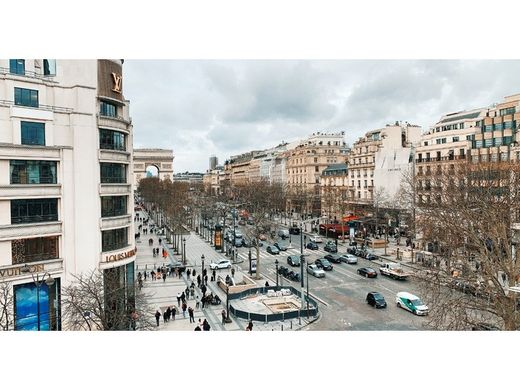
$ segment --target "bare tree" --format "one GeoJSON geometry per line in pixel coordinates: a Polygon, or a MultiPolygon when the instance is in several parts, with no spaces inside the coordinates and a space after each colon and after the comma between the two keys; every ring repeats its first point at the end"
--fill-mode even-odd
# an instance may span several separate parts
{"type": "Polygon", "coordinates": [[[67,328],[71,330],[129,330],[135,326],[141,330],[154,329],[154,314],[148,305],[149,296],[140,291],[136,292],[132,286],[126,288],[120,286],[118,278],[105,277],[102,270],[95,270],[86,274],[72,275],[72,282],[62,289],[62,316],[67,328]]]}
{"type": "Polygon", "coordinates": [[[13,309],[14,299],[12,291],[12,285],[8,282],[4,281],[0,283],[0,330],[6,331],[10,330],[10,328],[13,322],[13,309]]]}
{"type": "Polygon", "coordinates": [[[438,249],[436,266],[422,277],[422,295],[431,308],[430,325],[438,329],[464,329],[480,322],[490,320],[501,325],[505,330],[517,330],[520,326],[520,313],[517,309],[518,300],[515,294],[509,291],[509,285],[519,280],[520,272],[517,244],[513,239],[513,227],[520,215],[520,164],[507,162],[473,163],[460,162],[446,167],[426,182],[419,180],[417,185],[418,205],[416,222],[425,242],[435,242],[438,249]],[[451,287],[457,291],[450,291],[446,286],[451,287]]]}

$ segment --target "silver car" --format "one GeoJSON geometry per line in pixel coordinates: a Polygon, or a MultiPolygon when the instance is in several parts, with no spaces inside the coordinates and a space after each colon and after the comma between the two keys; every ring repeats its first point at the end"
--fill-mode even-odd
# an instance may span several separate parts
{"type": "Polygon", "coordinates": [[[326,277],[325,276],[325,271],[324,271],[316,266],[318,265],[313,264],[309,264],[311,265],[308,265],[308,272],[314,276],[318,278],[326,277]]]}
{"type": "Polygon", "coordinates": [[[349,264],[357,264],[358,260],[357,257],[351,254],[345,254],[340,256],[341,261],[346,263],[349,264]]]}

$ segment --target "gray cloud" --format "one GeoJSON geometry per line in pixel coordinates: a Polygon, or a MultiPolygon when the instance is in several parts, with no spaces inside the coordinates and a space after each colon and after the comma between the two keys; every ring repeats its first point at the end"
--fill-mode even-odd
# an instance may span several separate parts
{"type": "Polygon", "coordinates": [[[366,131],[383,126],[396,120],[407,120],[426,129],[446,113],[484,106],[500,101],[504,96],[520,92],[520,61],[462,60],[415,60],[267,61],[126,60],[124,65],[125,79],[125,97],[131,101],[130,110],[134,125],[134,142],[136,147],[154,147],[173,148],[176,156],[174,166],[175,171],[205,171],[209,155],[216,154],[222,161],[233,154],[275,146],[282,140],[290,141],[307,135],[317,130],[345,130],[347,142],[353,142],[366,131]]]}

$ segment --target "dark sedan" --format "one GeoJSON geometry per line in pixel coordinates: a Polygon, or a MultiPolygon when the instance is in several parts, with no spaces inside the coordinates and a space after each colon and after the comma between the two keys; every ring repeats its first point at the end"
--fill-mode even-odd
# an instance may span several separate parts
{"type": "Polygon", "coordinates": [[[297,227],[294,226],[289,229],[289,233],[292,235],[299,235],[300,233],[300,229],[301,228],[297,227]]]}
{"type": "Polygon", "coordinates": [[[362,267],[357,270],[357,273],[368,278],[375,278],[377,277],[377,273],[374,269],[367,267],[362,267]]]}
{"type": "Polygon", "coordinates": [[[275,246],[269,245],[266,249],[267,252],[273,255],[278,255],[280,253],[279,249],[275,246]]]}
{"type": "Polygon", "coordinates": [[[366,301],[367,303],[376,308],[386,308],[387,304],[385,300],[383,295],[378,292],[370,292],[367,294],[366,301]]]}
{"type": "Polygon", "coordinates": [[[324,247],[324,250],[331,253],[337,253],[337,249],[336,245],[332,242],[328,242],[324,247]]]}
{"type": "Polygon", "coordinates": [[[340,263],[342,262],[341,257],[340,255],[334,254],[328,254],[323,257],[333,263],[340,263]]]}
{"type": "Polygon", "coordinates": [[[287,263],[292,266],[299,266],[300,264],[300,260],[301,260],[299,255],[291,255],[287,257],[287,263]]]}
{"type": "Polygon", "coordinates": [[[286,278],[296,282],[300,281],[300,277],[299,273],[293,271],[289,271],[285,276],[286,278]]]}
{"type": "Polygon", "coordinates": [[[332,265],[328,260],[324,258],[320,258],[315,261],[315,263],[317,266],[317,267],[326,271],[330,271],[333,270],[333,266],[332,265]]]}
{"type": "Polygon", "coordinates": [[[286,251],[288,249],[287,246],[282,243],[278,242],[277,242],[273,245],[279,249],[279,251],[286,251]]]}
{"type": "Polygon", "coordinates": [[[307,242],[306,248],[312,250],[318,250],[319,248],[319,246],[314,242],[309,242],[308,244],[307,242]]]}

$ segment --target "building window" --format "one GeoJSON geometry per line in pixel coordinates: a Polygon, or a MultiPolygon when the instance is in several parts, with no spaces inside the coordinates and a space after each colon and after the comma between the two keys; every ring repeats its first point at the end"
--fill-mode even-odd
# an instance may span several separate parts
{"type": "Polygon", "coordinates": [[[100,113],[102,116],[117,117],[117,109],[116,105],[102,101],[100,103],[100,113]]]}
{"type": "Polygon", "coordinates": [[[21,59],[11,59],[10,62],[10,73],[14,74],[25,75],[25,60],[21,59]]]}
{"type": "Polygon", "coordinates": [[[43,60],[44,68],[44,75],[51,76],[55,76],[56,74],[56,60],[52,59],[45,59],[43,60]]]}
{"type": "Polygon", "coordinates": [[[12,264],[22,264],[30,262],[50,260],[59,258],[58,247],[58,236],[51,237],[40,237],[29,239],[12,240],[12,264]]]}
{"type": "Polygon", "coordinates": [[[501,116],[514,114],[516,111],[515,107],[508,107],[510,108],[500,109],[499,114],[501,116]]]}
{"type": "Polygon", "coordinates": [[[126,135],[120,132],[104,129],[100,129],[100,149],[115,150],[126,151],[126,141],[125,143],[126,135]]]}
{"type": "Polygon", "coordinates": [[[14,297],[15,330],[24,330],[33,331],[37,330],[44,331],[57,331],[61,330],[60,305],[61,307],[60,293],[61,287],[60,278],[54,278],[54,283],[49,287],[45,282],[38,286],[34,283],[29,283],[17,285],[13,287],[14,297]]]}
{"type": "Polygon", "coordinates": [[[457,136],[455,137],[453,137],[452,142],[458,142],[459,141],[459,137],[457,136]]]}
{"type": "Polygon", "coordinates": [[[493,131],[493,125],[491,124],[489,125],[485,125],[484,128],[484,132],[489,132],[493,131]]]}
{"type": "Polygon", "coordinates": [[[475,148],[482,148],[483,146],[483,141],[481,140],[477,140],[473,142],[475,142],[475,148]]]}
{"type": "Polygon", "coordinates": [[[101,217],[110,217],[119,216],[127,214],[127,196],[108,196],[106,197],[101,197],[102,204],[101,205],[102,213],[101,217]]]}
{"type": "Polygon", "coordinates": [[[37,223],[41,222],[54,221],[58,221],[58,213],[57,208],[58,198],[51,198],[49,199],[27,199],[11,200],[11,224],[37,223]]]}
{"type": "Polygon", "coordinates": [[[53,161],[43,161],[21,160],[10,160],[10,184],[56,184],[57,180],[56,176],[57,162],[53,161]]]}
{"type": "Polygon", "coordinates": [[[494,146],[501,146],[502,144],[502,137],[496,137],[498,138],[494,138],[494,146]]]}
{"type": "Polygon", "coordinates": [[[102,251],[105,252],[111,251],[123,248],[128,246],[128,228],[121,228],[117,229],[102,231],[102,251]]]}
{"type": "Polygon", "coordinates": [[[100,163],[100,169],[101,183],[126,183],[126,164],[106,163],[100,163]]]}
{"type": "Polygon", "coordinates": [[[319,172],[319,167],[317,166],[315,166],[315,172],[319,172]]]}
{"type": "Polygon", "coordinates": [[[21,121],[21,145],[38,145],[45,146],[45,123],[29,122],[21,121]]]}
{"type": "Polygon", "coordinates": [[[502,152],[501,155],[501,161],[507,161],[508,159],[508,153],[506,152],[502,152]]]}
{"type": "Polygon", "coordinates": [[[38,107],[38,90],[34,90],[22,88],[15,87],[15,92],[14,90],[15,98],[15,105],[34,107],[38,107]]]}
{"type": "Polygon", "coordinates": [[[485,139],[484,142],[484,147],[489,147],[493,146],[493,139],[485,139]]]}

